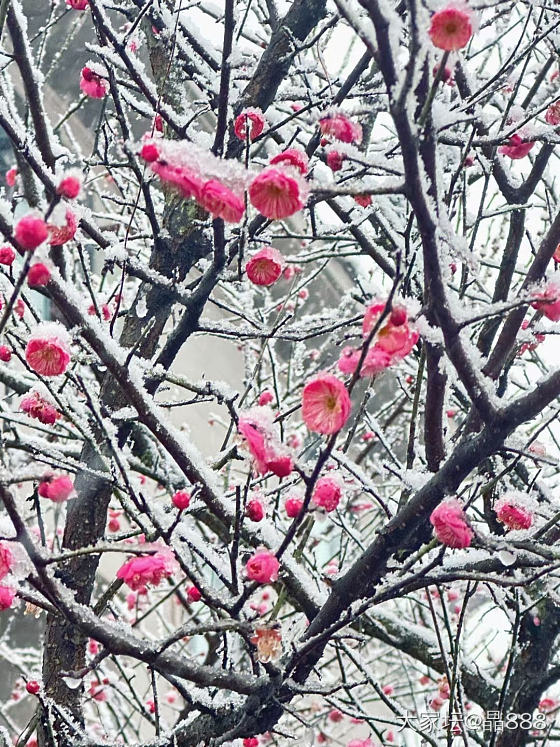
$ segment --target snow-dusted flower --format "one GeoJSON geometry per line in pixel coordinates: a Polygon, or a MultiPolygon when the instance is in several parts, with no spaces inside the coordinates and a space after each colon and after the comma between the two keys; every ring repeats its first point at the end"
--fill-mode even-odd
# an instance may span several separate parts
{"type": "Polygon", "coordinates": [[[472,529],[468,525],[462,504],[457,499],[449,499],[439,504],[432,512],[430,517],[430,521],[434,528],[434,534],[441,543],[453,548],[466,548],[470,546],[473,535],[472,529]]]}
{"type": "Polygon", "coordinates": [[[263,216],[273,220],[282,219],[290,216],[302,209],[304,205],[302,197],[302,192],[299,181],[287,172],[275,167],[268,167],[253,179],[249,187],[249,197],[252,204],[263,216]]]}
{"type": "Polygon", "coordinates": [[[0,585],[0,610],[4,611],[11,608],[13,604],[16,594],[15,590],[11,587],[0,585]]]}
{"type": "Polygon", "coordinates": [[[250,641],[257,649],[257,657],[260,662],[265,663],[279,659],[282,653],[282,637],[280,625],[277,623],[270,626],[257,627],[250,641]]]}
{"type": "Polygon", "coordinates": [[[342,373],[347,374],[353,373],[356,369],[360,358],[360,351],[350,346],[346,346],[342,349],[338,364],[338,368],[342,373]]]}
{"type": "Polygon", "coordinates": [[[77,198],[80,192],[82,183],[79,174],[72,172],[68,172],[60,181],[56,190],[57,194],[68,199],[72,200],[77,198]]]}
{"type": "MultiPolygon", "coordinates": [[[[412,350],[419,337],[418,332],[414,330],[409,322],[406,309],[402,306],[394,308],[378,330],[367,352],[360,371],[361,377],[375,375],[406,357],[412,350]]],[[[367,308],[363,321],[363,336],[367,338],[378,321],[385,308],[385,303],[376,301],[367,308]]],[[[338,364],[339,369],[344,373],[352,373],[356,370],[360,357],[360,352],[347,345],[342,351],[338,364]]]]}
{"type": "Polygon", "coordinates": [[[277,451],[273,451],[269,456],[267,460],[267,464],[268,470],[278,477],[281,478],[286,477],[292,473],[294,466],[292,456],[280,446],[277,451]]]}
{"type": "Polygon", "coordinates": [[[10,572],[13,562],[13,557],[12,552],[8,543],[2,540],[0,542],[0,580],[4,579],[6,575],[10,572]]]}
{"type": "Polygon", "coordinates": [[[232,223],[239,223],[243,216],[245,209],[244,201],[226,186],[216,180],[210,180],[203,184],[197,199],[199,204],[215,218],[222,218],[224,221],[232,223]]]}
{"type": "Polygon", "coordinates": [[[45,425],[53,425],[61,416],[55,406],[46,399],[37,391],[31,391],[23,396],[20,402],[20,409],[31,417],[38,420],[45,425]]]}
{"type": "Polygon", "coordinates": [[[248,518],[252,521],[257,523],[261,521],[265,517],[265,512],[264,507],[262,501],[257,498],[253,498],[248,500],[246,506],[246,514],[248,518]]]}
{"type": "Polygon", "coordinates": [[[15,259],[16,254],[14,249],[10,245],[5,245],[0,248],[0,264],[11,266],[15,259]]]}
{"type": "Polygon", "coordinates": [[[545,316],[552,321],[560,321],[560,284],[556,281],[553,280],[548,283],[540,294],[540,299],[532,303],[533,308],[539,311],[545,316]]]}
{"type": "Polygon", "coordinates": [[[294,518],[298,516],[301,511],[303,507],[303,501],[300,497],[291,496],[286,499],[284,506],[286,514],[289,518],[294,518]]]}
{"type": "Polygon", "coordinates": [[[362,195],[354,195],[354,201],[359,205],[364,208],[370,206],[372,203],[372,199],[371,195],[364,194],[362,195]]]}
{"type": "Polygon", "coordinates": [[[136,556],[127,561],[117,572],[117,578],[122,579],[127,586],[134,591],[141,589],[148,584],[156,586],[164,579],[172,575],[177,571],[177,563],[173,555],[172,551],[167,548],[163,548],[154,554],[143,556],[136,556]]]}
{"type": "Polygon", "coordinates": [[[81,69],[80,88],[83,93],[92,98],[101,99],[107,95],[108,87],[108,82],[104,77],[89,67],[86,66],[81,69]]]}
{"type": "Polygon", "coordinates": [[[38,287],[47,285],[50,279],[51,275],[49,268],[43,263],[36,263],[30,266],[27,276],[27,282],[30,287],[38,287]]]}
{"type": "MultiPolygon", "coordinates": [[[[205,183],[188,168],[179,166],[173,166],[167,163],[162,163],[155,161],[152,165],[152,171],[158,175],[160,179],[178,190],[187,199],[193,197],[198,201],[205,183]]],[[[211,186],[207,191],[207,201],[209,205],[215,191],[211,186]]]]}
{"type": "Polygon", "coordinates": [[[63,374],[71,360],[70,341],[67,331],[59,323],[44,323],[37,326],[33,332],[26,346],[25,355],[26,360],[31,369],[42,376],[57,376],[63,374]]]}
{"type": "Polygon", "coordinates": [[[86,9],[89,5],[89,0],[66,0],[66,4],[73,8],[73,9],[82,11],[86,9]]]}
{"type": "Polygon", "coordinates": [[[250,257],[245,268],[249,280],[256,285],[265,286],[269,286],[273,284],[281,277],[285,264],[283,256],[278,250],[273,247],[268,246],[261,249],[250,257]]]}
{"type": "Polygon", "coordinates": [[[191,497],[189,492],[185,490],[176,491],[172,497],[172,502],[174,506],[180,510],[184,510],[188,508],[190,504],[191,497]]]}
{"type": "Polygon", "coordinates": [[[319,120],[319,125],[321,132],[324,136],[329,136],[345,143],[354,143],[358,145],[362,142],[363,134],[361,125],[340,112],[332,112],[319,120]]]}
{"type": "Polygon", "coordinates": [[[511,136],[507,144],[499,147],[498,152],[514,160],[520,159],[526,156],[536,143],[533,141],[526,141],[517,133],[511,136]]]}
{"type": "Polygon", "coordinates": [[[280,565],[278,560],[273,553],[266,549],[259,549],[247,560],[246,569],[247,578],[252,581],[256,581],[257,583],[266,584],[277,580],[280,565]]]}
{"type": "Polygon", "coordinates": [[[346,155],[334,149],[329,149],[327,153],[326,160],[327,164],[332,171],[335,172],[342,169],[345,158],[346,160],[346,155]]]}
{"type": "Polygon", "coordinates": [[[560,124],[560,101],[556,101],[548,107],[545,116],[546,123],[556,126],[560,124]]]}
{"type": "Polygon", "coordinates": [[[432,16],[429,34],[433,44],[437,47],[446,51],[455,51],[461,49],[467,45],[473,33],[472,18],[471,14],[467,7],[460,3],[447,5],[447,7],[438,11],[432,16]]]}
{"type": "Polygon", "coordinates": [[[53,219],[47,226],[49,234],[49,244],[52,246],[61,246],[74,238],[77,230],[77,222],[75,214],[68,207],[64,212],[64,220],[56,209],[53,214],[53,219]]]}
{"type": "Polygon", "coordinates": [[[55,503],[61,503],[73,497],[75,497],[76,493],[73,482],[69,475],[61,475],[55,476],[53,475],[46,478],[38,485],[38,493],[41,497],[45,497],[55,503]]]}
{"type": "Polygon", "coordinates": [[[323,434],[332,434],[337,432],[344,426],[351,412],[351,402],[347,391],[342,381],[332,374],[325,372],[321,372],[308,380],[304,387],[302,395],[302,409],[303,419],[309,430],[323,434]]]}
{"type": "Polygon", "coordinates": [[[270,165],[290,166],[295,168],[304,176],[307,174],[309,166],[309,159],[305,151],[295,148],[290,148],[274,156],[270,160],[270,165]]]}
{"type": "Polygon", "coordinates": [[[560,705],[560,701],[557,699],[549,696],[541,699],[538,705],[538,710],[542,713],[548,714],[553,712],[557,710],[560,705]]]}
{"type": "Polygon", "coordinates": [[[155,142],[145,142],[142,146],[139,152],[140,157],[147,162],[150,163],[157,161],[160,155],[159,150],[155,142]]]}
{"type": "Polygon", "coordinates": [[[270,390],[266,389],[260,393],[258,400],[258,406],[266,406],[274,401],[274,395],[270,390]]]}
{"type": "Polygon", "coordinates": [[[47,223],[38,215],[31,213],[21,218],[16,225],[14,235],[17,242],[23,249],[30,250],[34,250],[47,239],[48,235],[47,223]]]}
{"type": "Polygon", "coordinates": [[[387,351],[378,344],[375,344],[368,349],[360,371],[360,377],[375,376],[389,367],[396,359],[387,351]]]}
{"type": "Polygon", "coordinates": [[[511,530],[526,529],[530,528],[533,522],[533,516],[531,511],[525,506],[520,501],[515,495],[505,495],[497,501],[494,507],[498,520],[511,530]]]}
{"type": "Polygon", "coordinates": [[[201,601],[202,595],[199,589],[194,585],[189,585],[186,590],[187,596],[190,602],[196,602],[201,601]]]}
{"type": "Polygon", "coordinates": [[[333,475],[328,475],[318,479],[313,492],[312,499],[316,506],[323,508],[328,513],[334,511],[338,506],[342,493],[341,483],[339,478],[333,475]]]}
{"type": "Polygon", "coordinates": [[[552,321],[560,321],[560,286],[552,280],[546,287],[542,295],[542,300],[540,300],[533,302],[532,306],[539,311],[545,316],[552,321]]]}
{"type": "Polygon", "coordinates": [[[238,431],[243,437],[253,459],[254,467],[257,474],[262,475],[272,472],[279,477],[287,476],[293,470],[293,461],[285,446],[279,441],[274,424],[273,412],[267,407],[254,407],[240,414],[238,425],[238,431]]]}
{"type": "Polygon", "coordinates": [[[525,334],[523,336],[523,340],[524,340],[520,346],[518,353],[519,356],[523,355],[526,351],[534,351],[545,339],[545,335],[541,333],[533,333],[530,327],[530,323],[525,319],[522,324],[522,329],[525,334]]]}
{"type": "Polygon", "coordinates": [[[5,179],[6,183],[8,187],[15,187],[16,179],[18,174],[18,170],[16,167],[12,167],[6,172],[5,179]]]}
{"type": "Polygon", "coordinates": [[[256,108],[247,108],[240,113],[236,118],[234,124],[234,131],[236,136],[241,140],[247,140],[247,136],[252,142],[263,132],[266,121],[264,116],[261,110],[256,108]]]}

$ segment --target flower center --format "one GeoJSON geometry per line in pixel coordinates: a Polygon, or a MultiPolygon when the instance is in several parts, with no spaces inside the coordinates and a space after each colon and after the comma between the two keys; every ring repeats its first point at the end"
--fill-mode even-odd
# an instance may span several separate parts
{"type": "Polygon", "coordinates": [[[325,401],[326,410],[327,409],[331,412],[335,412],[337,408],[337,400],[335,396],[333,395],[328,395],[325,401]]]}

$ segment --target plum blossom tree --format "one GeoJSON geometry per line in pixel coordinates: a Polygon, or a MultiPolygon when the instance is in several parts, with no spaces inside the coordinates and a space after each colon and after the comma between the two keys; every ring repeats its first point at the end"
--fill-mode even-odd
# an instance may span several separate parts
{"type": "Polygon", "coordinates": [[[559,4],[546,0],[287,0],[44,0],[36,25],[37,3],[0,0],[0,128],[12,148],[0,200],[0,381],[2,385],[0,501],[0,656],[16,673],[0,711],[0,733],[5,744],[71,747],[108,744],[177,745],[343,744],[352,747],[398,744],[518,746],[558,740],[555,714],[560,705],[560,550],[557,334],[560,317],[560,217],[555,176],[560,141],[559,4]],[[12,634],[24,615],[35,615],[33,645],[23,647],[12,634]],[[183,363],[197,355],[201,377],[186,376],[183,363]],[[192,427],[201,404],[211,413],[205,427],[192,427]],[[232,376],[234,358],[240,362],[240,382],[232,376]]]}

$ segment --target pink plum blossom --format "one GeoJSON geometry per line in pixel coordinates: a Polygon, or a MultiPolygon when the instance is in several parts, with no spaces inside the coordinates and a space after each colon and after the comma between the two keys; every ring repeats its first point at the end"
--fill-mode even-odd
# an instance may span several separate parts
{"type": "Polygon", "coordinates": [[[16,594],[15,590],[9,586],[0,585],[0,610],[4,611],[11,608],[13,604],[16,594]]]}
{"type": "Polygon", "coordinates": [[[270,583],[277,580],[280,565],[278,559],[268,550],[262,549],[255,552],[248,560],[246,566],[246,573],[249,580],[264,584],[270,583]]]}
{"type": "Polygon", "coordinates": [[[71,200],[76,199],[79,195],[82,185],[80,176],[76,173],[70,172],[61,179],[56,190],[57,194],[71,200]]]}
{"type": "Polygon", "coordinates": [[[177,564],[172,552],[168,548],[164,548],[151,555],[136,556],[127,561],[117,572],[117,578],[122,579],[127,586],[133,591],[137,591],[149,584],[155,586],[159,585],[162,580],[172,575],[176,572],[177,564]]]}
{"type": "Polygon", "coordinates": [[[526,156],[536,143],[533,141],[526,141],[517,133],[511,136],[507,144],[499,147],[498,152],[514,160],[520,159],[526,156]]]}
{"type": "Polygon", "coordinates": [[[560,321],[560,284],[556,281],[550,281],[540,294],[540,298],[531,305],[545,316],[552,321],[560,321]]]}
{"type": "Polygon", "coordinates": [[[360,357],[360,351],[355,349],[350,346],[346,346],[342,349],[338,364],[338,368],[342,373],[347,374],[353,373],[356,369],[358,365],[360,357]]]}
{"type": "Polygon", "coordinates": [[[107,94],[108,88],[107,80],[89,67],[85,66],[81,71],[80,84],[80,88],[82,92],[91,98],[100,99],[104,98],[107,94]]]}
{"type": "Polygon", "coordinates": [[[362,142],[363,134],[361,125],[340,112],[335,112],[326,116],[319,120],[319,125],[321,132],[324,136],[330,136],[341,142],[348,143],[354,143],[358,145],[362,142]]]}
{"type": "Polygon", "coordinates": [[[434,534],[441,543],[453,548],[466,548],[470,546],[473,535],[472,530],[468,524],[461,503],[455,499],[450,499],[439,504],[432,512],[430,517],[430,521],[434,528],[434,534]]]}
{"type": "MultiPolygon", "coordinates": [[[[367,352],[360,371],[361,376],[375,375],[406,357],[412,350],[419,337],[418,332],[412,328],[408,320],[408,315],[405,307],[396,307],[389,315],[378,330],[367,352]]],[[[363,321],[363,335],[367,339],[378,321],[385,308],[385,303],[376,301],[367,308],[363,321]]],[[[360,351],[354,349],[350,346],[346,346],[342,351],[338,364],[339,369],[344,373],[353,373],[357,368],[361,355],[360,351]]]]}
{"type": "Polygon", "coordinates": [[[438,11],[432,16],[429,34],[433,44],[437,47],[446,51],[456,51],[466,46],[470,39],[473,33],[472,19],[470,13],[464,4],[457,3],[448,5],[446,8],[438,11]]]}
{"type": "Polygon", "coordinates": [[[303,418],[309,430],[323,434],[332,434],[338,432],[344,426],[351,412],[351,402],[347,391],[342,381],[332,374],[326,372],[322,372],[308,380],[304,387],[302,395],[302,408],[303,418]]]}
{"type": "Polygon", "coordinates": [[[190,602],[196,602],[201,601],[202,595],[199,589],[195,585],[191,585],[186,589],[187,596],[190,602]]]}
{"type": "Polygon", "coordinates": [[[232,192],[230,189],[216,180],[210,180],[203,184],[198,198],[199,204],[216,218],[221,218],[225,221],[231,223],[239,223],[245,210],[245,206],[243,200],[232,192]]]}
{"type": "Polygon", "coordinates": [[[284,477],[291,473],[293,466],[293,462],[286,448],[280,442],[276,430],[272,411],[267,407],[255,407],[240,414],[238,425],[238,431],[244,439],[253,459],[254,467],[257,474],[262,475],[272,472],[279,477],[284,477]]]}
{"type": "Polygon", "coordinates": [[[74,238],[77,230],[77,222],[75,214],[70,209],[66,209],[64,217],[64,221],[48,223],[49,243],[52,246],[61,246],[74,238]]]}
{"type": "Polygon", "coordinates": [[[7,245],[0,247],[0,264],[11,266],[15,259],[16,254],[14,250],[11,246],[7,245]]]}
{"type": "Polygon", "coordinates": [[[305,151],[295,148],[290,148],[272,157],[269,162],[272,165],[290,166],[295,168],[304,176],[307,174],[309,166],[309,159],[305,151]]]}
{"type": "Polygon", "coordinates": [[[303,208],[302,191],[298,180],[283,170],[273,167],[268,167],[253,179],[249,187],[249,197],[252,205],[264,216],[273,220],[287,218],[303,208]]]}
{"type": "Polygon", "coordinates": [[[284,506],[286,514],[289,518],[294,518],[298,516],[301,511],[303,507],[303,500],[297,497],[290,497],[286,499],[284,506]]]}
{"type": "Polygon", "coordinates": [[[247,502],[246,507],[246,513],[248,518],[252,521],[257,523],[261,521],[265,517],[265,512],[264,507],[262,501],[256,498],[253,498],[247,502]]]}
{"type": "Polygon", "coordinates": [[[270,390],[266,389],[261,392],[258,399],[258,406],[266,406],[274,401],[274,395],[270,390]]]}
{"type": "Polygon", "coordinates": [[[53,425],[61,416],[55,406],[47,400],[37,391],[32,391],[23,396],[20,402],[20,409],[31,417],[38,420],[45,425],[53,425]]]}
{"type": "Polygon", "coordinates": [[[73,482],[69,475],[60,475],[56,476],[50,476],[42,481],[38,487],[38,494],[50,500],[54,503],[60,503],[64,502],[70,498],[75,497],[76,494],[73,482]]]}
{"type": "Polygon", "coordinates": [[[234,124],[234,131],[236,136],[241,140],[247,140],[247,136],[252,142],[263,132],[266,121],[261,110],[256,108],[249,108],[242,111],[236,118],[234,124]]]}
{"type": "Polygon", "coordinates": [[[253,284],[263,286],[269,286],[275,283],[281,276],[285,264],[283,256],[276,248],[268,246],[261,249],[250,257],[246,265],[246,270],[247,276],[253,284]]]}
{"type": "Polygon", "coordinates": [[[545,116],[546,123],[556,126],[560,124],[560,101],[556,101],[548,107],[545,116]]]}
{"type": "Polygon", "coordinates": [[[13,560],[13,556],[10,548],[8,543],[0,539],[0,580],[4,579],[6,575],[10,572],[12,566],[13,560]]]}
{"type": "Polygon", "coordinates": [[[7,171],[5,177],[6,183],[8,187],[15,187],[16,180],[18,173],[18,169],[15,167],[13,167],[7,171]]]}
{"type": "Polygon", "coordinates": [[[497,501],[494,507],[498,520],[511,530],[529,529],[533,522],[533,514],[514,497],[506,495],[497,501]]]}
{"type": "Polygon", "coordinates": [[[341,484],[339,479],[334,476],[325,476],[318,479],[314,489],[312,499],[316,506],[323,508],[328,513],[334,511],[337,507],[340,501],[342,494],[341,484]]]}
{"type": "Polygon", "coordinates": [[[30,287],[38,287],[47,285],[50,279],[51,275],[49,268],[43,263],[34,263],[29,269],[27,276],[27,282],[30,287]]]}
{"type": "Polygon", "coordinates": [[[191,497],[189,492],[185,490],[181,490],[174,493],[172,500],[173,505],[180,510],[184,510],[188,508],[190,504],[191,497]]]}
{"type": "MultiPolygon", "coordinates": [[[[187,199],[193,197],[197,200],[200,199],[204,185],[203,180],[185,167],[173,166],[167,163],[161,163],[156,161],[151,165],[152,171],[158,175],[160,179],[176,189],[187,199]]],[[[221,193],[217,187],[212,185],[207,189],[206,200],[207,208],[210,213],[210,205],[215,209],[219,207],[218,202],[222,202],[222,208],[226,196],[225,193],[221,193]]]]}
{"type": "Polygon", "coordinates": [[[17,242],[23,249],[30,250],[34,250],[47,239],[48,235],[47,225],[41,217],[32,213],[21,218],[15,227],[14,236],[17,242]]]}
{"type": "Polygon", "coordinates": [[[330,149],[327,154],[326,160],[327,164],[332,171],[335,172],[342,169],[345,158],[346,160],[346,155],[336,150],[330,149]]]}
{"type": "Polygon", "coordinates": [[[60,375],[65,372],[71,360],[70,343],[68,333],[59,323],[42,323],[34,330],[26,346],[25,357],[30,368],[40,375],[51,377],[60,375]]]}

